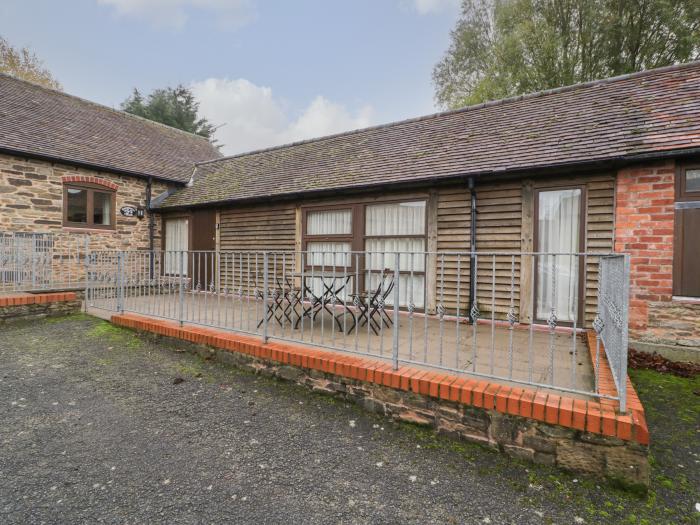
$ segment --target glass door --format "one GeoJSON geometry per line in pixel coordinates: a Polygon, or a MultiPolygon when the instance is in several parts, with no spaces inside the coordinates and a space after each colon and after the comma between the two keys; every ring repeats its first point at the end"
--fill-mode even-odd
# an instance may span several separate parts
{"type": "Polygon", "coordinates": [[[548,320],[555,314],[557,322],[574,322],[579,311],[580,289],[579,267],[581,258],[572,254],[582,252],[582,188],[568,188],[552,190],[539,190],[536,194],[536,251],[542,254],[537,257],[535,310],[537,320],[548,320]]]}

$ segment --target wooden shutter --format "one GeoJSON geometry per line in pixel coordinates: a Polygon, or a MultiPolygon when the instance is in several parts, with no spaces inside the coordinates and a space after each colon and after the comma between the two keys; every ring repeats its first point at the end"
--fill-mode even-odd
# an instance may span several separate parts
{"type": "Polygon", "coordinates": [[[681,207],[676,209],[675,216],[674,263],[674,295],[682,297],[700,297],[700,203],[677,203],[681,207]]]}

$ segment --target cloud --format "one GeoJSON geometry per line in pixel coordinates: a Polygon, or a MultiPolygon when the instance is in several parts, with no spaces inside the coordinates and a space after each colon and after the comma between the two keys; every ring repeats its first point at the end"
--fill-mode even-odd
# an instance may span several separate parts
{"type": "Polygon", "coordinates": [[[316,96],[297,117],[292,117],[284,101],[274,96],[271,88],[256,85],[245,79],[232,79],[210,78],[191,84],[191,88],[200,105],[200,114],[216,125],[221,125],[215,136],[223,146],[222,151],[226,154],[234,154],[369,126],[373,121],[373,112],[371,106],[365,106],[353,113],[342,105],[331,101],[322,96],[316,96]]]}
{"type": "Polygon", "coordinates": [[[411,0],[411,4],[413,9],[422,15],[431,14],[439,12],[458,8],[460,1],[458,0],[411,0]]]}
{"type": "Polygon", "coordinates": [[[113,7],[118,15],[144,19],[156,26],[180,29],[184,27],[191,12],[197,10],[215,12],[218,25],[229,28],[239,27],[249,22],[254,17],[254,10],[251,0],[97,0],[99,4],[113,7]]]}

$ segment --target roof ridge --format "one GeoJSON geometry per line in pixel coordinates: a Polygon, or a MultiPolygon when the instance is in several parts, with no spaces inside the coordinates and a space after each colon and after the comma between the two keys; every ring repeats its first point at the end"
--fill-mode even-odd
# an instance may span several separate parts
{"type": "Polygon", "coordinates": [[[162,127],[166,129],[171,130],[196,138],[209,142],[206,137],[159,122],[155,121],[121,110],[83,98],[73,94],[62,91],[58,89],[52,88],[2,72],[0,72],[0,77],[5,77],[52,93],[74,99],[78,101],[92,105],[102,109],[110,111],[122,116],[143,122],[149,124],[162,127]]]}
{"type": "Polygon", "coordinates": [[[195,165],[204,165],[228,160],[297,146],[367,132],[410,123],[482,109],[486,107],[492,107],[554,94],[567,92],[655,74],[692,67],[700,66],[700,60],[682,63],[600,79],[528,93],[467,106],[461,108],[433,113],[342,132],[292,142],[283,144],[235,154],[205,161],[196,162],[195,165]]]}

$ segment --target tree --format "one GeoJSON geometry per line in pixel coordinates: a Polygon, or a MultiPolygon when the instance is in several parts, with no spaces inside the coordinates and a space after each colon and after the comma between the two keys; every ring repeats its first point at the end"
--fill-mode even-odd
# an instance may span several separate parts
{"type": "Polygon", "coordinates": [[[700,57],[700,3],[696,0],[463,0],[461,16],[451,34],[451,44],[443,59],[434,67],[433,74],[437,102],[443,107],[454,108],[500,98],[603,78],[692,60],[700,57]]]}
{"type": "Polygon", "coordinates": [[[121,108],[126,112],[176,128],[205,137],[213,143],[217,141],[212,137],[216,127],[210,123],[203,117],[198,117],[199,104],[190,90],[179,84],[176,88],[156,89],[144,99],[138,89],[134,89],[132,95],[121,104],[121,108]]]}
{"type": "Polygon", "coordinates": [[[26,47],[19,49],[14,48],[7,40],[0,36],[0,72],[8,74],[17,78],[31,82],[50,88],[57,89],[61,89],[61,85],[44,66],[43,61],[38,58],[30,49],[26,47]]]}

